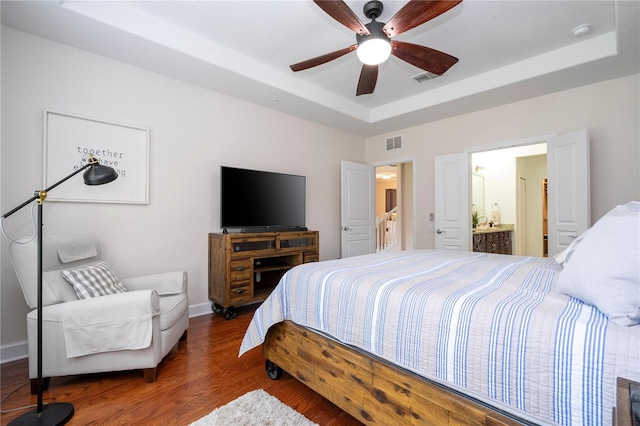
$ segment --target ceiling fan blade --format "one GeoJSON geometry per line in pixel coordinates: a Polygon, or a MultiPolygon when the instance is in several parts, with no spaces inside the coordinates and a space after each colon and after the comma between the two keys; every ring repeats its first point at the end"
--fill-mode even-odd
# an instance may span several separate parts
{"type": "Polygon", "coordinates": [[[363,64],[363,66],[358,83],[356,95],[359,96],[365,94],[371,94],[374,90],[377,82],[378,72],[378,65],[369,65],[363,64]]]}
{"type": "Polygon", "coordinates": [[[386,33],[388,37],[394,37],[400,34],[424,23],[438,16],[459,4],[463,0],[411,0],[396,13],[386,24],[382,30],[386,33]]]}
{"type": "Polygon", "coordinates": [[[371,34],[365,26],[353,11],[341,0],[314,0],[314,2],[330,16],[340,23],[358,34],[365,35],[371,34]]]}
{"type": "Polygon", "coordinates": [[[295,72],[318,66],[340,57],[357,49],[357,43],[346,48],[333,52],[326,54],[310,59],[291,65],[290,64],[290,68],[295,72]]]}
{"type": "Polygon", "coordinates": [[[434,49],[410,43],[400,41],[392,40],[391,45],[392,47],[391,54],[417,67],[434,74],[440,75],[447,71],[452,66],[459,60],[452,56],[434,49]]]}

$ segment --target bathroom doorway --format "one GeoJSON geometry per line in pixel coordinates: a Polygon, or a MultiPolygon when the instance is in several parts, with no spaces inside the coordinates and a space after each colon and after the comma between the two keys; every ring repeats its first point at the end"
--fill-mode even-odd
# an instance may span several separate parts
{"type": "Polygon", "coordinates": [[[472,184],[472,201],[482,208],[479,214],[481,220],[490,220],[489,206],[495,205],[499,206],[500,224],[513,225],[514,232],[512,238],[515,255],[543,256],[546,239],[543,220],[546,216],[543,207],[543,182],[547,177],[547,143],[534,143],[533,144],[510,147],[471,153],[472,176],[479,176],[471,179],[482,180],[482,199],[474,193],[477,186],[472,184]]]}

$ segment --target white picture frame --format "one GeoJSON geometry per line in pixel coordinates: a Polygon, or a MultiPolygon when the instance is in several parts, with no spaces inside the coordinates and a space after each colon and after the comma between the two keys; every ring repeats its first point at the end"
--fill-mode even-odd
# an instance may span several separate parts
{"type": "Polygon", "coordinates": [[[91,186],[85,185],[81,173],[48,193],[47,200],[56,201],[116,203],[149,204],[149,129],[114,123],[101,120],[46,110],[44,114],[44,188],[51,186],[87,163],[90,153],[103,164],[114,168],[118,174],[117,179],[105,185],[91,186]]]}

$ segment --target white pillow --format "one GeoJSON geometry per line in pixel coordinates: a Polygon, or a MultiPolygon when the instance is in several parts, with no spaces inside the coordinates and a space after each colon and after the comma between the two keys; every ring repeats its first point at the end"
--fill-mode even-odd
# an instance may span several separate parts
{"type": "Polygon", "coordinates": [[[621,325],[630,326],[640,324],[640,202],[634,201],[614,208],[599,220],[573,249],[573,253],[566,259],[564,267],[560,273],[556,287],[558,291],[579,299],[598,308],[613,322],[621,325]]]}
{"type": "Polygon", "coordinates": [[[589,232],[589,228],[575,238],[562,252],[558,253],[553,257],[556,262],[562,266],[567,262],[575,250],[577,245],[585,236],[589,232]]]}
{"type": "Polygon", "coordinates": [[[84,299],[126,292],[126,288],[122,284],[104,261],[84,269],[60,271],[63,277],[73,286],[78,298],[84,299]]]}

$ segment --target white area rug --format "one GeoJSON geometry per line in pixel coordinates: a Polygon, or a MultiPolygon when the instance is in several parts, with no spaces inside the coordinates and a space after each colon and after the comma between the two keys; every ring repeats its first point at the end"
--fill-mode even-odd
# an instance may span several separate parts
{"type": "Polygon", "coordinates": [[[299,413],[283,403],[273,396],[261,389],[248,393],[225,405],[216,409],[208,415],[190,424],[190,426],[228,426],[232,425],[253,426],[318,426],[299,413]]]}

